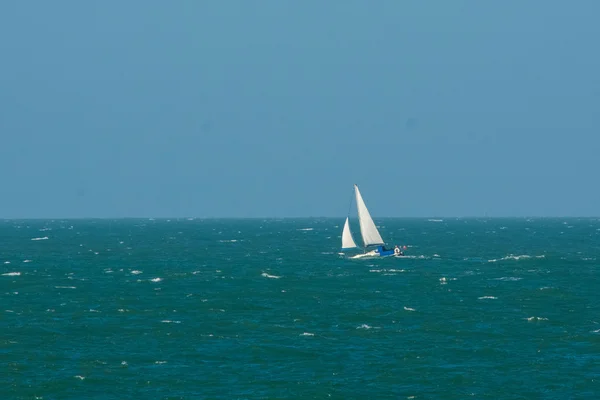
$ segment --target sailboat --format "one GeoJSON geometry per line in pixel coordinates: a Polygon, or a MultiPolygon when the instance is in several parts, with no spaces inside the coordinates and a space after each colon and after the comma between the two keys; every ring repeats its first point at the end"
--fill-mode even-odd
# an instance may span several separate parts
{"type": "MultiPolygon", "coordinates": [[[[357,185],[355,183],[354,190],[357,206],[360,229],[363,241],[363,247],[364,253],[353,257],[354,258],[368,256],[391,256],[395,254],[395,250],[389,250],[385,248],[385,244],[368,210],[357,185]],[[376,246],[374,250],[367,252],[367,249],[372,246],[376,246]]],[[[342,251],[353,249],[358,247],[351,233],[348,216],[345,221],[344,227],[342,233],[342,251]]],[[[399,249],[396,253],[398,255],[399,249]]]]}

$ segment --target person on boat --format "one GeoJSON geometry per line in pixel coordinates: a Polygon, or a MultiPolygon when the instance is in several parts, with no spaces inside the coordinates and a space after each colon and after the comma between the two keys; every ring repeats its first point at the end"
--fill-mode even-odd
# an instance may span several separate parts
{"type": "Polygon", "coordinates": [[[394,253],[397,257],[399,255],[403,255],[403,253],[400,249],[398,245],[396,245],[394,249],[394,253]]]}

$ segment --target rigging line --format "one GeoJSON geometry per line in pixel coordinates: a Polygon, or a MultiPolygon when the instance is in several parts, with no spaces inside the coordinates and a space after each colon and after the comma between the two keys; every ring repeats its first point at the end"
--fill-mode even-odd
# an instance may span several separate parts
{"type": "Polygon", "coordinates": [[[352,190],[352,194],[350,200],[348,211],[348,215],[347,215],[349,218],[350,214],[351,208],[353,200],[354,194],[354,187],[352,190]]]}

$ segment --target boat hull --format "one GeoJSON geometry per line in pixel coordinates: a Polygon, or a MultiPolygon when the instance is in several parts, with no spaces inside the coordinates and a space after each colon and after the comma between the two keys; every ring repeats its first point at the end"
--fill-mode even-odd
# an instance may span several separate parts
{"type": "Polygon", "coordinates": [[[393,256],[395,255],[394,250],[390,250],[386,249],[382,246],[378,246],[376,249],[366,252],[362,254],[358,254],[354,256],[350,257],[353,258],[376,257],[386,257],[393,256]]]}
{"type": "Polygon", "coordinates": [[[376,254],[376,255],[384,257],[386,256],[390,256],[394,255],[394,250],[392,249],[390,250],[386,249],[382,246],[378,246],[374,251],[376,254]]]}

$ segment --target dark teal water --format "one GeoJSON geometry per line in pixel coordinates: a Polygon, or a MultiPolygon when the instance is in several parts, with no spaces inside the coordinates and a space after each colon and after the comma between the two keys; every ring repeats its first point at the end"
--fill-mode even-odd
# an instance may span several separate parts
{"type": "Polygon", "coordinates": [[[600,221],[596,219],[453,219],[441,221],[377,219],[383,237],[391,244],[407,244],[409,258],[347,260],[338,254],[343,219],[309,219],[301,220],[145,220],[0,221],[0,399],[321,399],[382,398],[405,399],[600,399],[600,221]]]}

